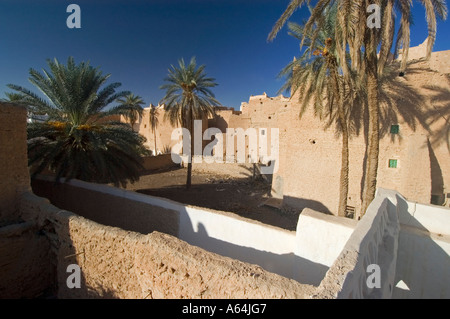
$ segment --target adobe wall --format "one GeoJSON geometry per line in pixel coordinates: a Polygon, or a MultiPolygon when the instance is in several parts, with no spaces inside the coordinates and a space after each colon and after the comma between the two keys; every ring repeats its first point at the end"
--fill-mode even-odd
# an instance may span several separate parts
{"type": "MultiPolygon", "coordinates": [[[[178,124],[179,125],[172,126],[169,120],[165,118],[166,112],[162,106],[158,106],[158,124],[156,128],[156,142],[157,154],[165,153],[168,149],[169,153],[171,149],[178,141],[174,140],[175,141],[171,140],[172,132],[177,128],[182,127],[178,124]]],[[[146,107],[148,108],[144,108],[143,115],[134,125],[133,129],[143,135],[147,140],[144,145],[154,152],[155,144],[155,135],[151,127],[149,119],[150,111],[150,107],[146,107]]],[[[202,121],[202,132],[208,128],[208,119],[204,118],[202,121]]],[[[122,117],[122,122],[130,123],[125,117],[122,117]]]]}
{"type": "Polygon", "coordinates": [[[41,230],[32,222],[24,222],[20,213],[21,195],[30,190],[30,180],[28,171],[26,122],[27,114],[25,108],[0,102],[0,230],[0,298],[33,298],[41,296],[49,289],[51,290],[54,280],[55,271],[48,240],[42,235],[41,230]]]}
{"type": "Polygon", "coordinates": [[[294,252],[296,233],[241,217],[232,213],[185,205],[165,199],[141,194],[105,185],[95,184],[74,180],[56,187],[52,179],[43,176],[37,180],[33,180],[33,191],[40,196],[50,199],[53,204],[104,225],[118,227],[125,230],[146,234],[155,231],[166,233],[174,236],[188,243],[221,255],[261,266],[266,270],[290,278],[294,278],[293,270],[294,252]],[[83,197],[83,201],[78,200],[83,197]]]}
{"type": "MultiPolygon", "coordinates": [[[[450,193],[450,161],[448,143],[448,107],[447,102],[450,98],[450,80],[448,74],[431,70],[429,66],[431,62],[420,61],[409,64],[408,71],[404,77],[397,77],[394,84],[390,83],[390,102],[380,105],[381,118],[380,123],[381,133],[377,187],[397,190],[410,200],[429,204],[436,194],[440,201],[435,204],[443,204],[450,193]],[[390,134],[390,125],[399,125],[399,134],[390,134]],[[397,168],[389,168],[390,159],[397,160],[397,168]]],[[[306,207],[325,212],[336,214],[338,205],[341,155],[341,141],[333,126],[324,131],[322,122],[309,110],[299,119],[300,106],[297,97],[293,97],[287,108],[280,102],[270,111],[264,111],[263,104],[271,100],[266,96],[260,96],[249,100],[244,109],[260,110],[264,115],[278,119],[276,124],[280,129],[280,164],[278,172],[273,177],[273,196],[284,198],[284,203],[301,209],[306,207]]],[[[348,205],[355,207],[357,212],[361,204],[362,188],[364,177],[366,143],[363,129],[358,134],[351,137],[349,148],[350,163],[349,174],[350,179],[348,205]]],[[[447,55],[450,51],[433,53],[432,60],[447,55]]],[[[448,198],[446,206],[450,205],[448,198]]]]}
{"type": "Polygon", "coordinates": [[[48,239],[40,233],[40,229],[32,222],[24,222],[0,227],[0,299],[7,299],[34,298],[44,296],[51,294],[56,276],[56,263],[51,251],[48,239]]]}
{"type": "Polygon", "coordinates": [[[306,298],[311,294],[313,287],[267,272],[260,267],[217,255],[191,245],[170,235],[154,232],[146,235],[100,224],[67,211],[61,210],[50,204],[44,199],[30,193],[25,193],[22,200],[22,212],[24,217],[35,222],[40,226],[47,225],[47,229],[54,233],[52,245],[57,257],[58,298],[232,298],[306,298]],[[77,264],[81,269],[81,288],[68,288],[66,282],[69,275],[66,271],[68,264],[77,264]]]}
{"type": "Polygon", "coordinates": [[[26,108],[6,103],[0,102],[0,175],[0,226],[17,221],[18,208],[17,204],[18,194],[22,191],[30,189],[27,155],[26,108]]]}
{"type": "MultiPolygon", "coordinates": [[[[158,125],[156,129],[156,143],[157,151],[163,153],[164,148],[171,148],[176,142],[171,141],[171,136],[172,132],[176,127],[171,126],[170,122],[165,120],[164,117],[165,111],[161,106],[158,110],[158,125]]],[[[155,146],[155,142],[154,133],[152,130],[149,120],[150,107],[146,107],[148,108],[144,108],[143,115],[135,124],[133,128],[136,132],[137,131],[147,139],[145,144],[150,150],[154,151],[155,146]]],[[[129,123],[126,118],[122,118],[123,122],[129,123]]]]}
{"type": "MultiPolygon", "coordinates": [[[[433,52],[428,63],[431,70],[437,71],[441,73],[450,73],[450,51],[441,51],[437,52],[433,52]]],[[[426,56],[427,52],[427,48],[428,38],[423,41],[423,43],[415,47],[410,47],[408,54],[408,61],[417,60],[423,60],[426,56]]],[[[401,49],[400,51],[397,60],[401,62],[402,56],[401,49]]]]}

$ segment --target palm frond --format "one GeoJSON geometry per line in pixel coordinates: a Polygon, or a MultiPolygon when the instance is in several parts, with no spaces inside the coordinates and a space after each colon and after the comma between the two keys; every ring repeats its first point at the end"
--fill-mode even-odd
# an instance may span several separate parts
{"type": "Polygon", "coordinates": [[[137,133],[130,130],[129,126],[118,122],[108,116],[120,114],[125,111],[119,106],[104,111],[113,101],[123,96],[125,92],[115,92],[121,83],[113,83],[102,88],[109,76],[101,73],[98,68],[94,68],[84,62],[77,64],[71,56],[64,65],[55,60],[47,60],[50,71],[45,70],[41,73],[30,68],[30,82],[43,94],[45,98],[25,88],[11,84],[7,86],[19,93],[21,102],[26,105],[32,113],[48,115],[48,120],[44,122],[37,122],[28,124],[28,145],[29,163],[32,177],[46,169],[54,171],[56,180],[64,176],[68,180],[76,178],[94,182],[119,184],[124,185],[128,182],[138,180],[141,168],[141,155],[148,154],[143,145],[145,138],[137,133]]]}

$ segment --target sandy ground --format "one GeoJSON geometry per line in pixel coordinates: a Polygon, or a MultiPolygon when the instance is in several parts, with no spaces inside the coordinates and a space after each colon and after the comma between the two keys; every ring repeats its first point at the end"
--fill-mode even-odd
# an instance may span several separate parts
{"type": "Polygon", "coordinates": [[[270,198],[269,194],[271,185],[260,176],[253,179],[253,172],[250,166],[217,166],[205,169],[196,167],[194,163],[192,178],[192,185],[190,189],[186,189],[187,168],[177,168],[170,170],[143,174],[138,182],[128,185],[127,189],[154,196],[167,198],[181,203],[236,213],[241,216],[275,226],[290,230],[295,230],[300,212],[286,208],[276,208],[263,204],[270,198]]]}

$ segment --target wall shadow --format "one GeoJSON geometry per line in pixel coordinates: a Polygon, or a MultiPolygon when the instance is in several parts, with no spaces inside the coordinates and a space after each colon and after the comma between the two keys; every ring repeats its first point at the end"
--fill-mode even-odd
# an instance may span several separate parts
{"type": "Polygon", "coordinates": [[[301,198],[297,197],[287,196],[283,196],[283,205],[294,208],[299,210],[303,210],[305,208],[309,208],[316,211],[329,215],[333,215],[332,213],[327,206],[326,206],[321,202],[314,200],[301,198]]]}
{"type": "Polygon", "coordinates": [[[393,299],[428,299],[433,298],[446,299],[450,298],[450,256],[438,243],[450,248],[450,235],[439,236],[438,234],[430,234],[429,230],[424,226],[415,218],[407,212],[408,204],[402,199],[398,198],[398,208],[400,223],[400,230],[398,244],[396,271],[393,293],[393,299]]]}
{"type": "Polygon", "coordinates": [[[444,204],[445,200],[444,183],[442,171],[438,160],[433,149],[429,140],[427,140],[429,154],[430,156],[431,178],[431,194],[432,196],[430,200],[431,204],[440,205],[444,204]],[[435,196],[439,197],[436,199],[433,197],[435,196]]]}
{"type": "Polygon", "coordinates": [[[228,124],[227,122],[221,115],[215,114],[213,118],[208,120],[208,127],[214,127],[219,129],[224,133],[225,133],[227,128],[228,128],[228,124]]]}
{"type": "MultiPolygon", "coordinates": [[[[426,116],[429,125],[436,125],[440,122],[442,122],[441,126],[433,129],[433,133],[431,143],[432,147],[438,146],[441,144],[445,143],[450,154],[450,90],[441,87],[431,86],[429,85],[424,87],[426,89],[430,91],[430,97],[431,103],[433,107],[427,111],[426,116]]],[[[442,80],[446,82],[447,86],[450,86],[450,74],[446,74],[442,80]]]]}
{"type": "Polygon", "coordinates": [[[270,184],[259,178],[253,181],[250,177],[218,180],[213,183],[194,183],[188,191],[184,185],[175,185],[154,189],[142,189],[136,190],[136,192],[147,195],[165,198],[171,200],[188,205],[229,212],[233,213],[242,217],[258,221],[265,224],[295,231],[298,219],[298,215],[292,214],[287,214],[280,208],[268,206],[264,204],[268,199],[267,195],[270,191],[270,184]]]}
{"type": "MultiPolygon", "coordinates": [[[[66,209],[103,225],[124,228],[129,231],[134,231],[142,233],[147,233],[154,230],[172,235],[193,245],[219,255],[239,260],[248,263],[258,265],[267,271],[295,280],[302,278],[307,284],[318,285],[328,269],[328,267],[318,264],[297,256],[293,253],[279,254],[239,245],[212,237],[201,222],[193,225],[185,206],[177,202],[170,201],[164,209],[166,212],[177,211],[177,222],[171,228],[153,220],[160,218],[164,221],[164,210],[153,216],[152,221],[135,223],[127,222],[129,216],[119,214],[115,211],[110,214],[101,214],[101,220],[88,212],[97,211],[102,205],[101,201],[109,198],[100,196],[93,191],[85,190],[93,194],[82,193],[84,198],[91,196],[97,199],[94,206],[90,204],[93,200],[77,201],[78,205],[74,211],[73,201],[67,202],[67,198],[74,196],[78,198],[80,193],[76,188],[74,193],[69,186],[63,187],[66,198],[56,196],[53,182],[43,182],[49,186],[48,190],[54,194],[44,194],[41,187],[40,195],[53,199],[53,203],[62,209],[66,209]],[[118,223],[121,215],[123,221],[118,223]]],[[[71,232],[69,224],[66,220],[56,228],[49,223],[47,233],[56,233],[62,244],[57,247],[58,255],[58,283],[63,286],[67,277],[71,274],[64,272],[68,265],[74,263],[82,266],[86,257],[79,251],[75,251],[70,236],[71,232]]],[[[59,298],[117,298],[114,291],[100,286],[92,288],[86,285],[86,280],[82,276],[81,283],[82,289],[70,289],[65,286],[59,287],[59,298]]],[[[125,197],[125,202],[130,202],[125,197]]],[[[147,212],[151,213],[151,207],[147,212]]],[[[80,272],[83,276],[83,268],[80,272]]],[[[35,188],[39,185],[34,183],[35,188]]]]}
{"type": "Polygon", "coordinates": [[[201,248],[219,255],[235,259],[244,262],[257,265],[265,270],[282,276],[291,279],[298,281],[303,284],[308,284],[318,286],[329,268],[325,265],[319,264],[298,256],[293,253],[285,254],[278,254],[253,248],[238,245],[209,236],[205,227],[202,223],[197,223],[195,232],[192,224],[188,221],[188,225],[185,225],[185,232],[180,239],[184,240],[190,244],[201,248]]]}

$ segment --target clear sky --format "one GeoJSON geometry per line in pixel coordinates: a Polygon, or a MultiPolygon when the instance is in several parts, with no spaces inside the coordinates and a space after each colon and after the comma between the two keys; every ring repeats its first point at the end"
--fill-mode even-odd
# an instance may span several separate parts
{"type": "MultiPolygon", "coordinates": [[[[206,64],[206,74],[216,79],[218,86],[213,89],[217,99],[224,105],[239,109],[241,102],[247,102],[250,95],[257,95],[265,92],[270,96],[275,96],[283,81],[277,78],[277,73],[299,53],[298,41],[287,35],[287,27],[283,28],[273,43],[265,41],[273,25],[291,0],[65,0],[0,0],[0,97],[9,90],[5,84],[12,83],[37,91],[27,80],[30,67],[39,70],[47,69],[46,60],[56,58],[65,64],[68,57],[73,56],[76,62],[85,61],[111,75],[109,82],[122,82],[122,90],[129,90],[143,98],[146,104],[157,104],[164,94],[160,88],[171,64],[176,64],[181,57],[187,60],[196,55],[197,64],[206,64]],[[68,29],[66,19],[71,14],[66,12],[67,6],[73,3],[81,7],[81,29],[68,29]]],[[[427,32],[423,7],[418,1],[414,1],[414,25],[411,31],[411,46],[416,46],[425,40],[427,32]]],[[[450,50],[450,19],[439,23],[435,51],[450,50]]],[[[300,22],[308,13],[305,7],[293,14],[291,21],[300,22]]]]}

